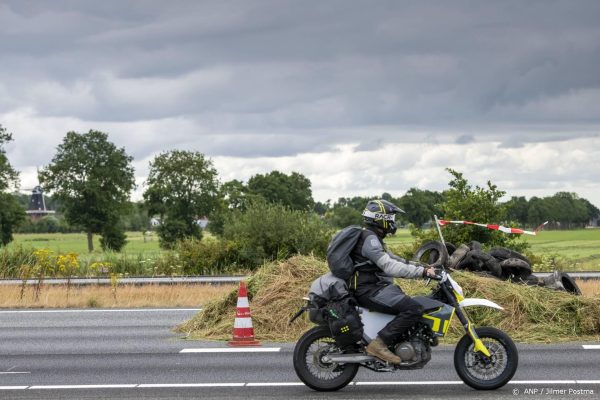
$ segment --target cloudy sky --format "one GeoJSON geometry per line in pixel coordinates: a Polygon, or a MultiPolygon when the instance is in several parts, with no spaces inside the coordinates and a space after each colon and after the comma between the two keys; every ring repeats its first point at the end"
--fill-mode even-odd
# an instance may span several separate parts
{"type": "Polygon", "coordinates": [[[16,139],[6,147],[10,161],[21,173],[21,187],[36,185],[36,166],[47,165],[66,132],[107,131],[111,140],[134,157],[140,197],[150,161],[159,152],[174,149],[198,150],[212,158],[222,181],[247,178],[276,169],[286,172],[297,171],[312,179],[314,198],[323,201],[343,196],[379,194],[386,191],[399,196],[412,187],[434,190],[446,189],[450,177],[443,169],[448,166],[462,171],[472,183],[483,185],[489,179],[511,195],[540,196],[571,190],[600,206],[600,1],[359,1],[339,0],[287,1],[283,0],[147,1],[54,1],[0,0],[0,122],[16,139]]]}

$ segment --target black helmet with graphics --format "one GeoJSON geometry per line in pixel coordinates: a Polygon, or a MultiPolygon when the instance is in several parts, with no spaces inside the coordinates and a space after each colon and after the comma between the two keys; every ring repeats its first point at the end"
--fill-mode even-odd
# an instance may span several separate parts
{"type": "Polygon", "coordinates": [[[393,234],[396,232],[397,228],[395,221],[396,214],[404,213],[404,211],[392,203],[386,200],[381,199],[379,200],[370,200],[367,204],[362,214],[363,218],[365,224],[379,228],[383,231],[384,234],[393,234]]]}

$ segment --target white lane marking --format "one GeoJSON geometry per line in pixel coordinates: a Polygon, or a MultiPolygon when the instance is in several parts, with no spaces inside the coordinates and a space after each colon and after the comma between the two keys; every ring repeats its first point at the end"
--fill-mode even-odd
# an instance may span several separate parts
{"type": "Polygon", "coordinates": [[[582,345],[584,349],[600,349],[600,345],[582,345]]]}
{"type": "MultiPolygon", "coordinates": [[[[125,384],[71,385],[45,385],[23,386],[0,386],[0,390],[38,390],[43,389],[50,390],[73,389],[99,389],[122,388],[171,388],[194,387],[269,387],[304,386],[302,382],[254,382],[250,383],[176,383],[154,384],[125,384]]],[[[411,385],[420,386],[451,385],[463,385],[463,381],[382,381],[378,382],[371,381],[367,382],[351,382],[350,385],[373,386],[383,386],[390,385],[407,386],[411,385]]],[[[600,385],[600,380],[526,380],[521,381],[511,381],[507,384],[589,384],[600,385]]]]}
{"type": "Polygon", "coordinates": [[[235,353],[258,352],[280,352],[281,348],[274,348],[268,347],[264,348],[258,347],[250,347],[246,348],[186,348],[181,350],[180,353],[235,353]]]}
{"type": "Polygon", "coordinates": [[[272,387],[291,386],[304,386],[304,383],[300,382],[256,382],[254,383],[247,383],[246,386],[249,387],[272,387]]]}
{"type": "Polygon", "coordinates": [[[63,389],[94,389],[117,388],[135,388],[139,385],[133,384],[106,384],[102,385],[43,385],[31,386],[27,388],[31,390],[46,389],[50,390],[63,389]]]}
{"type": "Polygon", "coordinates": [[[116,312],[167,312],[190,311],[200,311],[202,308],[174,308],[172,309],[88,309],[66,310],[4,310],[0,311],[0,314],[32,313],[89,313],[116,312]]]}
{"type": "Polygon", "coordinates": [[[509,382],[512,384],[575,384],[578,382],[575,380],[530,380],[514,381],[514,380],[509,382]]]}
{"type": "Polygon", "coordinates": [[[7,371],[5,372],[0,372],[0,375],[13,374],[29,374],[32,372],[22,371],[7,371]]]}
{"type": "Polygon", "coordinates": [[[184,383],[182,384],[141,384],[136,387],[141,388],[167,388],[200,387],[242,387],[246,385],[245,383],[190,383],[186,384],[184,383]]]}
{"type": "Polygon", "coordinates": [[[356,385],[450,385],[463,384],[463,381],[383,381],[379,382],[355,382],[356,385]]]}

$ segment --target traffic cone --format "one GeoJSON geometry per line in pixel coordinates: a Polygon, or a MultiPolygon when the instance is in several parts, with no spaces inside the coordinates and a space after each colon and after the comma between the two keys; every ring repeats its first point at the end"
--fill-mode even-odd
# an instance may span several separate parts
{"type": "Polygon", "coordinates": [[[247,294],[247,289],[244,282],[242,280],[240,284],[235,318],[233,332],[233,339],[226,344],[230,346],[259,346],[261,345],[259,341],[255,340],[247,294]]]}

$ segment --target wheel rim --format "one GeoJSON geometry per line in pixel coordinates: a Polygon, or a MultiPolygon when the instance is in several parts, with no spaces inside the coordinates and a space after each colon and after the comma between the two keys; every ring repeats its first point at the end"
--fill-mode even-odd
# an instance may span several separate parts
{"type": "Polygon", "coordinates": [[[466,369],[471,376],[476,379],[482,381],[490,381],[496,379],[502,375],[508,366],[508,352],[505,346],[498,340],[491,338],[482,338],[482,341],[488,350],[491,357],[487,357],[479,352],[474,352],[474,345],[471,344],[464,356],[466,369]]]}
{"type": "Polygon", "coordinates": [[[329,381],[338,378],[343,372],[343,368],[336,363],[326,362],[322,359],[330,352],[336,350],[334,339],[325,337],[326,338],[320,338],[314,341],[309,345],[305,354],[305,362],[309,373],[319,380],[329,381]]]}

